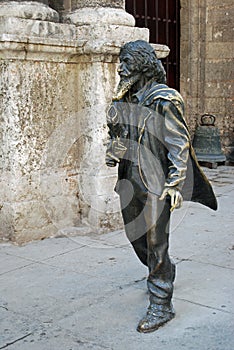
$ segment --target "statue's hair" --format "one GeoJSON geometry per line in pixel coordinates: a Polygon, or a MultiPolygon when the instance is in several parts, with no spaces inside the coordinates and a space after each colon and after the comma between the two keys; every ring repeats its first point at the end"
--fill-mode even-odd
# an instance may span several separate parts
{"type": "Polygon", "coordinates": [[[122,47],[120,53],[120,57],[125,51],[132,55],[135,59],[137,64],[136,69],[140,71],[143,71],[148,78],[156,78],[157,82],[162,84],[166,83],[166,73],[161,61],[157,59],[155,51],[151,45],[145,41],[141,40],[136,40],[138,41],[128,42],[122,47]]]}

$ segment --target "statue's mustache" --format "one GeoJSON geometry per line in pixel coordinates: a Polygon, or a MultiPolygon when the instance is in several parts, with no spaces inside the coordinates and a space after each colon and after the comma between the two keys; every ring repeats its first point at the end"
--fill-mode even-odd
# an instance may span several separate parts
{"type": "Polygon", "coordinates": [[[118,85],[115,93],[113,97],[113,100],[120,100],[130,89],[137,80],[139,80],[139,78],[138,74],[133,75],[135,76],[127,77],[122,76],[118,85]]]}

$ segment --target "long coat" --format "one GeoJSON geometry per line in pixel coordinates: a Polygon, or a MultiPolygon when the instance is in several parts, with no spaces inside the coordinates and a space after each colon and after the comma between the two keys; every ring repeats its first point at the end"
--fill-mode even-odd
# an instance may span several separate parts
{"type": "MultiPolygon", "coordinates": [[[[126,178],[133,182],[131,167],[137,165],[141,181],[144,189],[158,196],[162,193],[164,186],[178,188],[182,193],[184,199],[200,203],[214,210],[217,210],[217,202],[212,187],[199,165],[192,147],[190,138],[188,128],[184,119],[184,104],[181,95],[175,90],[170,88],[166,85],[160,84],[154,81],[150,81],[139,91],[129,99],[126,96],[125,101],[113,103],[109,110],[107,118],[108,124],[110,131],[110,142],[107,148],[107,157],[119,163],[118,180],[126,178]]],[[[116,191],[120,192],[125,189],[121,187],[121,181],[117,181],[116,191]]]]}

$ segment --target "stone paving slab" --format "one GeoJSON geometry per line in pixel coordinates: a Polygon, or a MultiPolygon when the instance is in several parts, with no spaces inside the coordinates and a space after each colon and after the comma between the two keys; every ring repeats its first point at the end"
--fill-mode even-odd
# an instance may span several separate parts
{"type": "Polygon", "coordinates": [[[227,269],[209,264],[191,261],[183,261],[177,265],[177,277],[175,287],[175,297],[180,299],[189,301],[201,305],[221,311],[232,312],[234,309],[234,302],[230,295],[229,282],[234,280],[234,269],[227,269]]]}
{"type": "Polygon", "coordinates": [[[52,239],[48,239],[40,241],[40,249],[38,249],[38,242],[33,242],[22,246],[12,245],[8,243],[6,244],[0,244],[0,252],[7,252],[7,254],[31,260],[35,262],[42,261],[49,258],[53,256],[58,256],[74,249],[78,249],[85,245],[84,243],[76,241],[75,239],[70,239],[60,240],[59,238],[55,239],[51,238],[52,239]]]}
{"type": "Polygon", "coordinates": [[[90,234],[86,236],[62,237],[36,242],[20,247],[7,244],[0,245],[0,349],[21,350],[124,350],[130,347],[135,350],[184,350],[231,350],[233,346],[234,313],[233,300],[234,283],[233,214],[234,201],[233,190],[233,172],[227,166],[206,171],[212,180],[219,202],[219,210],[214,212],[198,204],[186,203],[182,209],[174,212],[172,222],[173,229],[171,236],[170,252],[177,265],[177,272],[173,301],[177,317],[153,334],[139,334],[136,330],[137,323],[144,314],[148,303],[148,297],[146,289],[146,268],[140,264],[122,230],[103,235],[90,234]]]}
{"type": "Polygon", "coordinates": [[[0,275],[3,274],[7,273],[11,271],[18,270],[29,265],[31,265],[32,262],[31,262],[26,259],[16,256],[11,257],[13,256],[3,253],[5,252],[0,252],[0,275]]]}

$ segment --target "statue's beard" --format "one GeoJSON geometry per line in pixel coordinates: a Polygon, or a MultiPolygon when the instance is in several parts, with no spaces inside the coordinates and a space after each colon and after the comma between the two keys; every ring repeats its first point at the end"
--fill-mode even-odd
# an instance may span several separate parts
{"type": "Polygon", "coordinates": [[[135,74],[134,76],[128,77],[121,77],[120,81],[118,85],[115,93],[113,97],[113,100],[119,100],[124,97],[124,96],[131,88],[139,79],[139,74],[135,74]]]}

